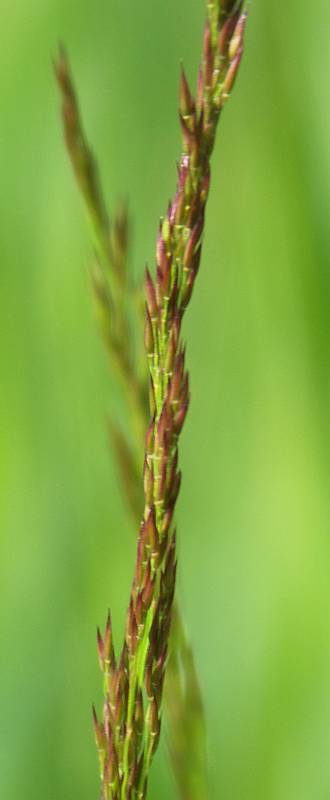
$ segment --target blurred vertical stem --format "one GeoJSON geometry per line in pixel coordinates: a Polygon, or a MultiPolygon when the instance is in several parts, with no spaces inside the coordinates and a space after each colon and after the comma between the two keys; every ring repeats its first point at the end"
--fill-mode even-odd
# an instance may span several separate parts
{"type": "MultiPolygon", "coordinates": [[[[148,385],[148,372],[141,376],[135,366],[145,360],[143,343],[142,290],[138,291],[132,284],[128,270],[129,240],[129,223],[127,209],[124,205],[118,208],[112,224],[107,212],[97,164],[85,136],[75,90],[66,53],[62,47],[55,68],[62,96],[62,111],[66,144],[78,185],[82,195],[91,231],[94,253],[94,262],[91,272],[93,291],[100,328],[113,375],[120,382],[128,411],[125,416],[132,428],[128,436],[113,420],[109,420],[110,436],[126,500],[136,525],[140,524],[143,506],[143,495],[141,480],[145,435],[149,418],[148,385]],[[134,345],[137,340],[142,352],[134,359],[134,345]],[[141,326],[136,337],[136,322],[141,326]]],[[[187,640],[177,602],[174,609],[168,661],[165,680],[164,699],[168,733],[168,745],[172,768],[181,800],[207,800],[207,786],[206,730],[202,697],[192,651],[187,640]]]]}
{"type": "Polygon", "coordinates": [[[129,234],[127,209],[124,204],[118,208],[112,225],[108,216],[97,165],[84,133],[75,90],[71,77],[67,57],[62,47],[55,66],[57,79],[62,93],[65,140],[78,185],[82,195],[91,232],[94,251],[94,263],[91,273],[93,287],[100,327],[110,361],[110,366],[120,383],[130,412],[129,419],[134,425],[134,434],[138,442],[138,449],[143,453],[146,418],[147,392],[146,381],[140,381],[135,369],[132,358],[132,334],[130,326],[130,318],[136,295],[130,282],[128,271],[128,252],[129,234]]]}

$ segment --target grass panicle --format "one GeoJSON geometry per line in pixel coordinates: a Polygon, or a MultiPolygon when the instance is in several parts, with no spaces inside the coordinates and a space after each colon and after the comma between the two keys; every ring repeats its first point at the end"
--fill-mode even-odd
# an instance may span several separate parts
{"type": "Polygon", "coordinates": [[[202,800],[206,797],[205,734],[203,711],[193,658],[178,612],[174,615],[172,654],[168,660],[169,642],[176,574],[176,534],[174,516],[181,480],[178,458],[178,443],[189,405],[189,379],[185,364],[185,349],[181,333],[184,313],[190,301],[200,263],[206,206],[210,183],[210,163],[219,117],[233,87],[242,55],[246,15],[241,2],[220,0],[207,3],[202,59],[195,97],[191,91],[183,69],[180,82],[180,120],[183,143],[175,195],[160,223],[157,239],[155,280],[147,267],[145,275],[145,314],[144,343],[149,372],[149,421],[147,426],[146,383],[134,367],[128,308],[135,300],[135,292],[128,284],[126,267],[128,238],[126,216],[122,213],[111,226],[104,203],[96,165],[84,135],[75,94],[65,54],[62,50],[55,68],[63,99],[63,114],[67,145],[92,226],[96,259],[94,287],[107,349],[124,386],[128,408],[134,409],[136,437],[133,446],[115,425],[110,428],[127,496],[134,518],[141,514],[136,561],[122,647],[117,659],[114,651],[111,620],[108,616],[104,634],[97,636],[99,660],[104,682],[104,703],[101,720],[93,709],[95,735],[99,757],[103,800],[142,800],[146,797],[150,766],[159,741],[165,672],[168,668],[166,697],[170,727],[170,750],[179,793],[183,800],[202,800]],[[138,488],[141,431],[146,428],[142,496],[138,488]]]}

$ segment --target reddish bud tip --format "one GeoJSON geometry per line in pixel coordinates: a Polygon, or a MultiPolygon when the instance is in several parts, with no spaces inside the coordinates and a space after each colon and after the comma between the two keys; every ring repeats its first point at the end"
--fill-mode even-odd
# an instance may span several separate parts
{"type": "Polygon", "coordinates": [[[247,20],[247,12],[245,11],[239,18],[235,27],[233,35],[230,41],[229,48],[229,57],[231,61],[234,59],[243,45],[244,36],[245,28],[247,20]]]}
{"type": "Polygon", "coordinates": [[[105,631],[103,644],[103,648],[104,658],[107,663],[108,667],[107,671],[109,671],[109,667],[115,667],[115,657],[113,645],[112,630],[112,624],[110,611],[108,611],[106,626],[105,631]]]}
{"type": "Polygon", "coordinates": [[[185,403],[178,411],[175,416],[174,422],[174,426],[176,434],[179,435],[181,432],[186,416],[188,408],[189,400],[187,399],[185,403]]]}
{"type": "Polygon", "coordinates": [[[151,319],[152,319],[156,316],[158,311],[157,306],[155,289],[154,284],[152,279],[148,268],[146,266],[145,275],[145,287],[147,303],[148,308],[151,319]]]}
{"type": "Polygon", "coordinates": [[[99,628],[97,628],[97,646],[100,664],[100,665],[102,672],[104,668],[104,660],[105,656],[104,649],[104,643],[99,628]]]}
{"type": "Polygon", "coordinates": [[[179,96],[180,102],[180,112],[183,117],[187,117],[193,115],[195,110],[195,105],[192,94],[190,90],[183,66],[181,66],[180,85],[180,92],[179,96]]]}
{"type": "Polygon", "coordinates": [[[105,732],[104,727],[98,720],[96,710],[94,704],[92,707],[92,712],[94,732],[95,737],[96,745],[99,750],[104,750],[106,745],[105,732]]]}
{"type": "Polygon", "coordinates": [[[225,78],[222,89],[222,101],[226,100],[232,90],[234,86],[238,71],[243,53],[243,48],[241,47],[236,54],[233,60],[230,65],[225,78]]]}
{"type": "Polygon", "coordinates": [[[95,706],[93,703],[92,708],[93,722],[96,727],[98,724],[97,714],[96,711],[95,706]]]}
{"type": "Polygon", "coordinates": [[[226,58],[228,54],[228,50],[233,33],[240,15],[242,6],[242,2],[240,2],[238,7],[225,21],[221,27],[218,39],[218,48],[222,56],[226,58]]]}

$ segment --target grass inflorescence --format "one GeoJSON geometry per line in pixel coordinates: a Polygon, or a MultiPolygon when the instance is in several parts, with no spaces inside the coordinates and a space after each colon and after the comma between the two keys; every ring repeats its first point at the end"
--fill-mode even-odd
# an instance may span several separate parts
{"type": "Polygon", "coordinates": [[[219,117],[234,84],[242,55],[246,14],[240,1],[218,0],[207,4],[202,60],[198,76],[196,95],[192,93],[183,69],[180,82],[180,119],[183,143],[175,195],[160,223],[157,239],[155,279],[146,268],[144,343],[149,375],[149,402],[145,375],[136,368],[131,354],[130,307],[136,305],[136,293],[127,279],[128,222],[126,212],[121,210],[110,225],[95,162],[84,135],[77,102],[65,53],[61,52],[55,68],[63,97],[63,115],[67,145],[92,226],[95,254],[93,282],[102,329],[108,352],[122,384],[131,414],[131,436],[124,435],[118,426],[111,425],[113,440],[128,500],[135,518],[143,517],[139,529],[136,560],[127,614],[124,641],[117,658],[114,650],[110,614],[103,635],[98,631],[98,654],[104,682],[104,704],[101,720],[93,710],[95,734],[99,756],[103,800],[145,800],[150,766],[160,738],[164,678],[168,669],[166,696],[169,717],[172,764],[182,800],[202,800],[206,797],[205,734],[202,703],[192,654],[183,631],[180,615],[176,611],[172,650],[168,657],[176,573],[176,534],[174,516],[182,476],[178,464],[178,445],[189,404],[189,382],[182,336],[182,320],[191,298],[200,264],[206,207],[210,183],[210,163],[219,117]],[[144,440],[143,491],[139,487],[139,469],[142,459],[142,435],[144,440]],[[195,714],[191,713],[189,688],[193,693],[195,714]],[[196,762],[197,770],[190,770],[189,759],[196,762]]]}

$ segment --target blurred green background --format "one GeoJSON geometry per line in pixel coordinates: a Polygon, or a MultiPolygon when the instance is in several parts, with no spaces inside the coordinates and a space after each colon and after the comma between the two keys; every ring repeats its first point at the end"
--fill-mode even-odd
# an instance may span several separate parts
{"type": "MultiPolygon", "coordinates": [[[[329,5],[321,0],[310,6],[297,0],[289,4],[256,2],[251,5],[245,57],[237,86],[224,115],[213,161],[213,179],[202,268],[185,327],[192,381],[192,404],[182,443],[183,486],[179,506],[179,593],[196,656],[207,709],[212,799],[235,800],[325,800],[330,797],[330,749],[329,354],[330,350],[329,203],[329,158],[328,45],[329,5]]],[[[90,718],[91,701],[100,699],[100,682],[95,651],[95,628],[111,605],[120,642],[134,559],[134,540],[106,443],[105,417],[113,394],[94,318],[88,279],[90,244],[78,195],[63,144],[51,60],[61,39],[69,49],[90,139],[98,155],[110,203],[128,193],[134,222],[134,270],[141,275],[146,258],[152,263],[158,219],[173,191],[178,153],[177,90],[180,58],[193,80],[199,59],[204,0],[132,1],[4,0],[1,16],[0,101],[1,392],[0,397],[1,453],[0,510],[1,671],[0,796],[9,800],[88,800],[98,797],[98,776],[90,718]]],[[[149,798],[175,798],[163,743],[154,765],[149,798]]]]}

